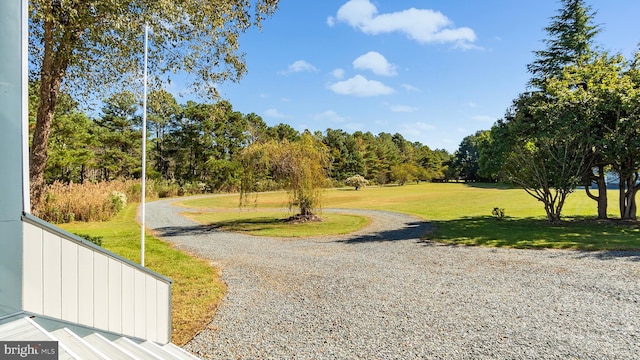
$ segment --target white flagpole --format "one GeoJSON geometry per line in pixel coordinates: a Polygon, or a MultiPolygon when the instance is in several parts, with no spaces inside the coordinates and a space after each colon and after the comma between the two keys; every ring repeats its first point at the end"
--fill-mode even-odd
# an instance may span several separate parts
{"type": "Polygon", "coordinates": [[[148,25],[145,23],[144,50],[144,73],[143,77],[144,81],[143,100],[142,132],[142,167],[141,182],[142,180],[141,189],[141,248],[140,263],[144,268],[145,260],[145,224],[146,202],[146,143],[147,127],[146,129],[147,121],[147,74],[148,30],[148,25]]]}

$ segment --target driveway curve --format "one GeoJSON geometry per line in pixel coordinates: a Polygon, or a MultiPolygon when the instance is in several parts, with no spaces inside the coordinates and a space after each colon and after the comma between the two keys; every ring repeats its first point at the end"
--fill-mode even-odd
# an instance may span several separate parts
{"type": "Polygon", "coordinates": [[[441,245],[420,240],[430,225],[415,217],[391,212],[356,210],[332,210],[366,215],[372,218],[372,225],[356,233],[343,236],[291,239],[266,238],[218,231],[180,216],[186,209],[172,206],[173,199],[148,203],[146,224],[161,238],[209,260],[222,269],[222,277],[228,286],[228,292],[214,318],[185,348],[203,358],[218,359],[419,359],[640,359],[640,252],[588,252],[545,250],[525,250],[441,245]]]}

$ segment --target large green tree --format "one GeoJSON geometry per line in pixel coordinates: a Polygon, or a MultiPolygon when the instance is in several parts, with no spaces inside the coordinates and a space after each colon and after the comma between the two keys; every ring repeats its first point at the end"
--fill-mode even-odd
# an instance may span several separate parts
{"type": "MultiPolygon", "coordinates": [[[[637,151],[632,128],[638,124],[634,124],[633,112],[636,100],[634,80],[626,73],[628,68],[627,63],[622,56],[610,56],[603,54],[592,59],[588,58],[573,66],[566,67],[560,76],[548,79],[546,83],[546,91],[558,104],[562,104],[574,114],[576,122],[586,129],[589,143],[588,151],[591,156],[591,169],[584,179],[587,195],[598,202],[598,218],[607,219],[607,188],[605,175],[610,167],[621,175],[621,185],[636,171],[635,164],[627,164],[625,158],[634,157],[633,152],[637,151]],[[593,194],[590,189],[593,182],[597,183],[598,194],[593,194]]],[[[625,211],[621,210],[621,217],[626,218],[625,211]]],[[[627,208],[625,204],[621,202],[621,208],[627,208]]],[[[620,193],[624,196],[626,188],[620,193]]]]}
{"type": "Polygon", "coordinates": [[[173,95],[165,90],[158,90],[149,92],[147,106],[148,118],[147,118],[151,134],[152,148],[150,152],[150,156],[153,161],[153,170],[155,170],[155,175],[167,179],[175,175],[169,170],[172,170],[172,161],[167,146],[168,138],[173,128],[178,122],[182,114],[182,108],[177,102],[173,95]]]}
{"type": "Polygon", "coordinates": [[[549,100],[545,93],[522,94],[515,102],[512,115],[499,124],[507,127],[506,131],[496,132],[506,137],[495,142],[510,145],[503,169],[508,181],[519,185],[529,194],[543,203],[549,221],[555,223],[561,221],[561,214],[566,198],[582,183],[586,173],[590,170],[589,129],[584,127],[579,114],[575,113],[570,104],[549,100]]]}
{"type": "Polygon", "coordinates": [[[478,131],[474,134],[465,137],[460,144],[458,149],[453,156],[452,166],[459,170],[459,176],[466,181],[485,181],[487,178],[480,176],[480,146],[479,144],[482,138],[487,136],[488,131],[484,130],[482,131],[478,131]]]}
{"type": "Polygon", "coordinates": [[[544,40],[547,48],[534,52],[536,59],[527,67],[532,75],[530,83],[534,88],[533,92],[520,95],[514,102],[511,115],[506,116],[504,121],[499,123],[494,141],[486,141],[493,149],[502,151],[498,158],[504,159],[503,169],[510,180],[520,185],[530,194],[544,203],[549,221],[556,222],[560,220],[562,207],[567,196],[589,176],[593,163],[593,155],[590,149],[590,132],[588,126],[589,119],[574,109],[570,104],[558,100],[546,90],[548,81],[562,75],[564,69],[594,56],[593,48],[593,37],[599,32],[599,28],[591,23],[595,13],[581,0],[561,0],[562,7],[546,29],[550,37],[544,40]]]}
{"type": "Polygon", "coordinates": [[[188,101],[186,105],[183,104],[182,115],[173,128],[167,140],[167,152],[172,160],[171,161],[172,166],[169,171],[174,175],[180,185],[188,183],[204,183],[208,175],[208,170],[205,162],[213,156],[214,132],[214,112],[213,105],[199,103],[192,101],[188,101]]]}
{"type": "Polygon", "coordinates": [[[90,93],[99,89],[111,89],[117,85],[130,86],[141,71],[142,63],[144,25],[148,24],[152,30],[149,58],[150,69],[156,80],[163,79],[163,74],[183,71],[194,74],[193,88],[214,93],[216,84],[227,80],[236,81],[247,71],[243,53],[239,51],[239,35],[254,25],[260,26],[261,21],[275,10],[278,0],[258,0],[254,2],[243,0],[170,0],[34,0],[29,2],[30,59],[32,79],[39,81],[39,102],[30,152],[30,172],[32,207],[38,207],[44,187],[44,175],[48,154],[48,144],[52,122],[62,85],[68,87],[72,93],[90,93]]]}
{"type": "Polygon", "coordinates": [[[341,181],[358,174],[363,174],[365,165],[363,156],[358,147],[354,136],[342,130],[327,129],[323,141],[330,151],[331,163],[331,175],[334,180],[341,181]]]}
{"type": "Polygon", "coordinates": [[[215,104],[213,114],[212,143],[212,151],[206,162],[208,175],[207,182],[213,190],[237,190],[240,184],[241,168],[239,160],[239,155],[242,149],[246,146],[248,141],[247,136],[248,122],[246,117],[241,113],[233,110],[231,104],[227,101],[221,101],[215,104]]]}
{"type": "Polygon", "coordinates": [[[122,178],[141,177],[141,167],[141,118],[136,115],[138,108],[138,103],[134,94],[128,91],[124,91],[113,95],[106,99],[102,112],[102,116],[94,121],[98,124],[97,130],[98,146],[96,153],[97,164],[104,180],[112,180],[116,178],[122,178]]]}
{"type": "Polygon", "coordinates": [[[552,17],[550,25],[545,28],[549,38],[543,40],[546,46],[545,48],[534,52],[536,59],[527,67],[532,76],[530,84],[538,88],[543,88],[545,83],[546,79],[560,75],[564,67],[576,64],[580,59],[593,53],[593,39],[600,32],[600,28],[592,23],[596,13],[590,6],[586,5],[584,0],[560,0],[561,6],[557,15],[552,17]]]}
{"type": "Polygon", "coordinates": [[[614,148],[618,150],[612,164],[619,176],[620,180],[619,188],[620,192],[619,208],[622,219],[637,220],[637,208],[636,195],[640,189],[640,51],[637,51],[628,70],[623,73],[618,82],[619,104],[619,110],[616,114],[614,131],[615,137],[614,148]]]}
{"type": "Polygon", "coordinates": [[[449,167],[448,165],[451,160],[451,155],[445,149],[439,149],[431,150],[428,146],[418,145],[417,158],[417,164],[425,171],[420,173],[420,180],[427,181],[445,181],[447,177],[446,175],[449,167]]]}

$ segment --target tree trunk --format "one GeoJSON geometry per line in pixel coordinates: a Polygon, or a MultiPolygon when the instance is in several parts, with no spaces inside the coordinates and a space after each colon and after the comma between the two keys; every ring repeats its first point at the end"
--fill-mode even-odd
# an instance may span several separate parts
{"type": "Polygon", "coordinates": [[[51,130],[51,126],[59,94],[59,90],[61,81],[61,77],[55,77],[51,75],[50,66],[45,67],[46,62],[43,61],[43,68],[41,73],[40,96],[40,102],[38,108],[35,127],[29,156],[30,166],[30,191],[32,210],[37,211],[40,205],[43,195],[45,185],[44,178],[44,172],[46,167],[48,156],[48,143],[51,130]]]}
{"type": "Polygon", "coordinates": [[[545,205],[545,209],[547,216],[548,221],[552,224],[556,224],[560,222],[560,217],[558,213],[554,209],[553,205],[545,205]]]}
{"type": "Polygon", "coordinates": [[[637,182],[639,177],[639,173],[635,172],[628,183],[627,197],[627,214],[629,220],[637,220],[637,210],[636,195],[640,186],[637,182]]]}
{"type": "Polygon", "coordinates": [[[626,200],[626,184],[625,180],[620,177],[619,186],[619,205],[620,219],[624,219],[626,200]]]}
{"type": "Polygon", "coordinates": [[[606,175],[604,170],[604,166],[599,166],[598,169],[599,175],[594,177],[597,183],[598,191],[598,197],[592,194],[589,188],[590,184],[585,184],[585,190],[589,198],[597,201],[598,219],[607,219],[608,217],[607,213],[608,199],[607,194],[606,175]]]}
{"type": "Polygon", "coordinates": [[[54,36],[54,22],[53,17],[44,21],[43,34],[43,43],[44,49],[40,73],[40,100],[38,107],[35,127],[29,156],[30,166],[30,193],[32,209],[36,213],[42,201],[45,184],[44,175],[48,157],[48,144],[52,122],[58,100],[61,84],[65,73],[70,63],[73,51],[82,33],[82,29],[68,27],[64,29],[61,37],[54,36]]]}
{"type": "Polygon", "coordinates": [[[630,219],[635,220],[637,219],[637,211],[636,196],[638,188],[634,187],[633,193],[631,195],[629,200],[631,201],[629,213],[630,215],[630,219]]]}
{"type": "Polygon", "coordinates": [[[636,201],[635,197],[639,187],[636,183],[640,174],[635,173],[634,174],[624,179],[621,176],[619,186],[620,192],[619,199],[620,217],[624,220],[636,220],[637,216],[637,208],[636,201]]]}
{"type": "Polygon", "coordinates": [[[544,203],[548,221],[553,224],[559,224],[561,221],[561,214],[566,198],[568,194],[562,191],[556,190],[560,192],[555,195],[557,196],[552,196],[548,190],[543,198],[537,198],[544,203]]]}

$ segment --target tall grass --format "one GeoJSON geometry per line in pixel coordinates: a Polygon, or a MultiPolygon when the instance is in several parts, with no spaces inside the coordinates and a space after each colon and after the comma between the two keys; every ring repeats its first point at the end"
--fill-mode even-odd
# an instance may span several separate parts
{"type": "MultiPolygon", "coordinates": [[[[64,183],[56,182],[46,187],[43,205],[33,211],[35,215],[46,221],[57,224],[78,221],[106,221],[111,219],[129,203],[141,201],[142,186],[140,180],[127,180],[121,179],[106,182],[64,183]]],[[[203,184],[188,184],[180,185],[174,182],[148,180],[145,189],[147,199],[151,199],[204,193],[206,189],[203,184]]]]}
{"type": "Polygon", "coordinates": [[[63,223],[75,221],[104,221],[111,218],[126,206],[127,202],[135,202],[140,200],[141,185],[131,180],[119,180],[115,181],[94,183],[88,182],[81,184],[71,183],[67,184],[55,182],[47,187],[45,191],[45,198],[42,206],[34,211],[35,215],[47,221],[54,223],[63,223]]]}

